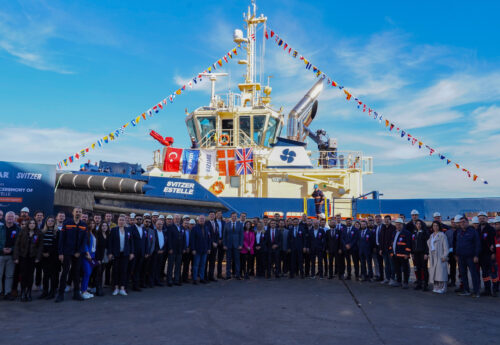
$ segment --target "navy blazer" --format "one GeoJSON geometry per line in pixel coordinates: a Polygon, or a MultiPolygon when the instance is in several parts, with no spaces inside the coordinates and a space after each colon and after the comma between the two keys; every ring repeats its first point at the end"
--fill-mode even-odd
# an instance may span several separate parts
{"type": "Polygon", "coordinates": [[[190,232],[190,249],[196,251],[196,254],[206,254],[211,248],[212,242],[210,232],[212,228],[210,224],[206,224],[202,225],[197,224],[190,232]]]}
{"type": "Polygon", "coordinates": [[[222,224],[221,228],[219,230],[219,225],[217,219],[215,221],[217,225],[217,241],[223,241],[224,239],[224,234],[225,226],[226,222],[223,220],[221,220],[221,224],[222,224]]]}
{"type": "Polygon", "coordinates": [[[352,226],[350,229],[346,227],[343,233],[344,249],[346,250],[348,249],[344,247],[348,244],[349,244],[351,248],[350,247],[349,251],[357,251],[359,247],[358,245],[359,243],[360,233],[358,229],[356,227],[352,226]]]}
{"type": "Polygon", "coordinates": [[[212,227],[210,220],[206,220],[205,225],[205,227],[209,233],[211,243],[217,243],[218,241],[219,236],[218,231],[218,225],[216,221],[214,220],[215,227],[212,227]]]}
{"type": "Polygon", "coordinates": [[[310,244],[309,249],[310,247],[311,252],[320,252],[324,251],[325,247],[326,239],[326,235],[324,229],[320,228],[319,227],[317,235],[315,238],[314,233],[314,228],[313,228],[309,230],[310,244]]]}
{"type": "Polygon", "coordinates": [[[258,246],[260,246],[260,252],[265,252],[268,250],[265,236],[266,232],[259,233],[257,230],[255,233],[254,250],[258,250],[255,248],[258,246]],[[259,243],[257,243],[257,237],[259,234],[259,243]]]}
{"type": "Polygon", "coordinates": [[[272,251],[274,250],[279,251],[281,246],[282,240],[282,234],[277,227],[274,230],[274,242],[271,233],[271,229],[269,226],[269,228],[265,233],[265,241],[268,251],[272,251]],[[274,245],[278,245],[278,248],[274,249],[271,247],[274,245]]]}
{"type": "Polygon", "coordinates": [[[335,228],[330,228],[330,229],[326,231],[326,248],[332,256],[333,255],[338,254],[339,249],[340,250],[344,251],[344,247],[342,234],[342,230],[335,228]]]}
{"type": "MultiPolygon", "coordinates": [[[[112,254],[116,259],[120,254],[120,232],[119,227],[115,227],[111,229],[108,244],[108,254],[112,254]]],[[[125,238],[123,252],[124,255],[127,256],[134,253],[134,243],[131,230],[129,227],[125,227],[125,238]]]]}
{"type": "Polygon", "coordinates": [[[243,246],[243,224],[238,219],[235,223],[234,232],[232,226],[232,221],[226,222],[224,230],[223,239],[224,246],[225,246],[229,249],[241,247],[243,246]]]}
{"type": "Polygon", "coordinates": [[[363,229],[360,230],[359,235],[360,236],[359,241],[359,250],[360,254],[364,254],[366,255],[371,254],[376,245],[375,236],[375,232],[368,228],[364,229],[366,230],[364,236],[363,235],[363,229]]]}
{"type": "Polygon", "coordinates": [[[136,225],[133,225],[131,228],[132,235],[134,243],[134,255],[143,257],[148,251],[148,236],[147,231],[143,226],[142,236],[142,238],[136,225]]]}
{"type": "Polygon", "coordinates": [[[186,248],[185,238],[184,231],[185,231],[183,227],[179,225],[180,231],[179,230],[175,224],[172,224],[167,231],[168,237],[168,251],[172,250],[174,254],[182,254],[182,253],[186,248]]]}
{"type": "Polygon", "coordinates": [[[306,237],[302,227],[298,226],[298,229],[296,235],[295,233],[295,229],[292,225],[288,233],[288,244],[289,248],[293,251],[298,251],[302,252],[303,250],[306,246],[306,237]]]}

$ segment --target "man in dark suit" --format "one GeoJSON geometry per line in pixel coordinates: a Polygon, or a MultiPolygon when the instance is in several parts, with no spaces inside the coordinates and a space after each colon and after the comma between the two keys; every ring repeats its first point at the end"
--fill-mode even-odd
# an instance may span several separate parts
{"type": "Polygon", "coordinates": [[[392,224],[390,215],[386,215],[384,218],[384,223],[381,228],[378,236],[379,242],[379,254],[383,257],[385,274],[385,278],[382,282],[382,284],[388,284],[394,283],[394,266],[390,250],[396,229],[392,224]]]}
{"type": "Polygon", "coordinates": [[[191,274],[193,274],[193,269],[192,271],[194,257],[191,250],[190,245],[191,232],[195,225],[196,225],[196,221],[191,222],[189,217],[185,216],[182,222],[184,231],[185,241],[185,249],[182,258],[182,282],[187,283],[189,279],[190,265],[191,267],[191,274]]]}
{"type": "Polygon", "coordinates": [[[319,220],[315,219],[313,221],[313,227],[310,231],[310,245],[311,271],[311,279],[315,279],[316,265],[316,260],[318,265],[318,271],[320,279],[323,279],[323,254],[325,247],[325,239],[326,241],[325,231],[319,227],[319,220]]]}
{"type": "Polygon", "coordinates": [[[207,263],[205,266],[205,280],[210,281],[216,282],[217,281],[214,276],[216,260],[217,259],[218,237],[219,236],[218,225],[215,218],[215,211],[210,211],[208,215],[208,219],[205,224],[207,229],[210,240],[211,241],[209,253],[207,255],[207,263]]]}
{"type": "Polygon", "coordinates": [[[184,230],[180,223],[180,215],[176,214],[174,217],[174,223],[168,230],[168,255],[167,278],[167,283],[170,288],[174,282],[177,286],[181,286],[181,272],[182,254],[184,253],[186,246],[185,241],[184,230]],[[174,277],[172,277],[172,272],[174,269],[175,265],[174,277]]]}
{"type": "Polygon", "coordinates": [[[256,265],[256,277],[265,277],[265,272],[267,268],[267,260],[268,252],[267,245],[265,241],[265,233],[264,226],[262,222],[258,222],[256,225],[255,242],[254,249],[255,247],[256,265]]]}
{"type": "Polygon", "coordinates": [[[274,263],[274,269],[275,277],[279,279],[280,259],[281,235],[280,231],[276,228],[276,220],[272,219],[270,223],[269,229],[266,231],[265,238],[266,247],[268,248],[267,273],[266,275],[269,280],[270,278],[274,263]]]}
{"type": "Polygon", "coordinates": [[[351,260],[354,266],[356,280],[359,279],[359,248],[358,244],[359,240],[359,230],[353,226],[351,218],[346,218],[346,228],[344,232],[344,237],[343,239],[345,247],[345,251],[346,265],[347,275],[346,279],[349,280],[351,279],[351,260]]]}
{"type": "Polygon", "coordinates": [[[225,224],[224,232],[223,237],[224,249],[226,252],[226,280],[231,278],[232,259],[235,263],[235,269],[236,279],[240,280],[240,251],[243,245],[243,224],[237,220],[237,213],[232,211],[231,216],[231,220],[225,224]]]}
{"type": "Polygon", "coordinates": [[[302,229],[299,225],[299,221],[296,217],[293,221],[292,226],[288,234],[289,238],[288,239],[289,247],[291,250],[291,257],[290,278],[294,278],[295,274],[299,273],[301,278],[304,279],[304,271],[303,256],[305,252],[306,246],[306,237],[302,229]]]}
{"type": "Polygon", "coordinates": [[[361,222],[361,227],[359,243],[359,253],[361,264],[361,276],[364,281],[368,281],[373,278],[372,259],[373,250],[375,247],[375,239],[372,231],[368,228],[367,221],[363,220],[361,222]]]}
{"type": "Polygon", "coordinates": [[[204,214],[198,217],[198,223],[193,219],[190,220],[190,224],[195,224],[190,233],[190,248],[194,257],[193,262],[192,276],[193,284],[197,286],[198,276],[200,279],[200,283],[204,284],[207,283],[205,276],[205,267],[208,253],[210,253],[212,242],[210,235],[210,225],[206,222],[204,214]]]}
{"type": "Polygon", "coordinates": [[[153,281],[154,285],[159,286],[163,286],[163,283],[161,282],[163,273],[162,271],[166,257],[166,253],[168,246],[168,238],[167,231],[163,230],[162,231],[164,223],[162,219],[158,218],[154,225],[155,239],[155,248],[152,260],[153,266],[152,264],[153,281]]]}
{"type": "MultiPolygon", "coordinates": [[[[142,215],[134,215],[133,219],[135,224],[131,227],[132,235],[134,243],[134,258],[131,263],[132,281],[132,291],[141,291],[140,286],[145,287],[145,281],[140,279],[144,277],[143,273],[145,268],[144,263],[145,256],[147,252],[148,234],[143,228],[143,219],[142,215]]],[[[132,213],[131,218],[132,220],[132,213]]]]}
{"type": "Polygon", "coordinates": [[[222,279],[222,264],[225,256],[224,243],[223,244],[224,238],[225,222],[222,216],[222,211],[216,211],[216,217],[215,221],[217,226],[217,246],[216,250],[217,260],[217,279],[222,279]]]}
{"type": "Polygon", "coordinates": [[[307,214],[303,214],[302,219],[299,223],[299,227],[301,230],[304,236],[304,241],[305,251],[303,252],[304,270],[304,276],[307,277],[310,275],[310,250],[309,246],[310,242],[310,230],[312,230],[312,220],[307,218],[307,214]]]}
{"type": "MultiPolygon", "coordinates": [[[[329,223],[329,228],[326,232],[326,243],[325,248],[328,255],[328,279],[333,279],[334,275],[338,274],[337,270],[334,271],[334,260],[336,257],[337,252],[336,243],[338,242],[338,238],[335,237],[336,227],[336,223],[335,218],[330,218],[329,223]]],[[[335,269],[337,265],[337,261],[335,260],[335,269]]]]}

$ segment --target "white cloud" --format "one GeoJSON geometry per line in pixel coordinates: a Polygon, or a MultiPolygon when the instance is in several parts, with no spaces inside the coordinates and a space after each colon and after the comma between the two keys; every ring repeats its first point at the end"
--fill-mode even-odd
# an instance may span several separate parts
{"type": "Polygon", "coordinates": [[[472,134],[492,132],[500,130],[500,108],[496,105],[492,105],[488,107],[483,106],[476,108],[472,113],[476,124],[475,127],[471,132],[472,134]]]}

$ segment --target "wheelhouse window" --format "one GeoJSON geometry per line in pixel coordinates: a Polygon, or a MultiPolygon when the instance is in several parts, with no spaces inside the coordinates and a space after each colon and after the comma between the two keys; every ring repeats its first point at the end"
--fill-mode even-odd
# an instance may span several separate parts
{"type": "Polygon", "coordinates": [[[187,121],[187,125],[188,133],[190,137],[194,137],[198,142],[199,140],[199,139],[196,133],[194,125],[194,121],[195,120],[191,119],[187,121]]]}
{"type": "Polygon", "coordinates": [[[253,135],[253,139],[255,144],[260,145],[264,134],[265,129],[266,115],[255,115],[253,118],[253,131],[254,131],[253,135]]]}
{"type": "Polygon", "coordinates": [[[275,142],[276,135],[279,123],[279,119],[274,118],[270,116],[268,127],[266,131],[265,138],[264,146],[268,146],[273,143],[275,142]]]}

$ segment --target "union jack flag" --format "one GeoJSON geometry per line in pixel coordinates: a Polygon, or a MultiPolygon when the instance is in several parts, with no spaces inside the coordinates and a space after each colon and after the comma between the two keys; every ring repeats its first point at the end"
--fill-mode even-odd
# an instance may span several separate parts
{"type": "Polygon", "coordinates": [[[236,149],[236,174],[238,175],[242,175],[253,174],[253,152],[252,148],[245,148],[241,149],[236,149]]]}

